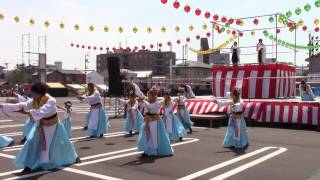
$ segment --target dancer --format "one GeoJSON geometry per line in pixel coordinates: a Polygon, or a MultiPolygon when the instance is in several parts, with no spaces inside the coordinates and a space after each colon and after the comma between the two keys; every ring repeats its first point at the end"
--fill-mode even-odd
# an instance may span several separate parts
{"type": "Polygon", "coordinates": [[[89,90],[88,96],[84,97],[78,97],[81,103],[86,103],[90,105],[91,107],[89,112],[86,116],[86,120],[88,127],[88,134],[91,138],[98,137],[103,137],[103,134],[107,133],[109,125],[108,118],[104,109],[101,103],[101,97],[99,91],[95,89],[95,87],[93,83],[88,83],[88,92],[89,90]]]}
{"type": "Polygon", "coordinates": [[[236,42],[235,41],[231,48],[231,58],[233,66],[237,66],[239,64],[240,60],[240,48],[238,47],[238,43],[236,42]]]}
{"type": "Polygon", "coordinates": [[[223,143],[224,147],[229,148],[238,148],[242,149],[247,147],[248,145],[248,134],[245,119],[244,121],[243,110],[243,102],[240,96],[240,89],[235,87],[234,87],[232,91],[231,96],[232,100],[225,101],[217,100],[214,96],[214,101],[220,106],[229,105],[229,113],[230,113],[227,130],[223,143]]]}
{"type": "Polygon", "coordinates": [[[28,173],[35,169],[52,169],[72,164],[78,161],[80,161],[73,145],[70,141],[65,131],[63,126],[59,121],[56,110],[56,100],[47,94],[47,89],[45,84],[39,83],[35,83],[31,88],[32,99],[28,100],[29,101],[15,104],[1,104],[0,106],[4,112],[16,112],[27,115],[34,124],[28,134],[27,139],[23,147],[17,155],[13,163],[17,167],[24,168],[23,173],[28,173]]]}
{"type": "Polygon", "coordinates": [[[139,132],[140,128],[144,121],[144,119],[142,115],[138,109],[138,102],[137,102],[135,93],[132,91],[130,91],[129,96],[129,100],[124,100],[117,98],[124,107],[125,105],[126,113],[126,117],[124,127],[125,131],[132,135],[132,132],[139,132]]]}
{"type": "Polygon", "coordinates": [[[190,86],[186,84],[180,86],[182,92],[183,89],[184,96],[188,99],[191,99],[196,97],[191,87],[192,86],[190,86]]]}
{"type": "Polygon", "coordinates": [[[179,140],[182,141],[182,139],[187,133],[184,127],[181,123],[179,119],[177,117],[173,112],[174,108],[174,104],[171,99],[170,94],[170,90],[166,90],[165,92],[164,90],[164,99],[162,102],[163,119],[168,133],[169,135],[170,140],[175,141],[179,140]]]}
{"type": "Polygon", "coordinates": [[[158,90],[153,86],[148,92],[147,97],[148,95],[148,100],[143,102],[146,110],[145,122],[141,127],[139,134],[138,143],[138,147],[139,151],[143,151],[144,155],[151,156],[164,156],[173,155],[173,150],[170,144],[170,141],[163,122],[162,118],[160,117],[160,113],[161,103],[157,100],[158,90]]]}
{"type": "Polygon", "coordinates": [[[0,148],[6,147],[12,145],[14,142],[15,141],[11,138],[4,136],[0,135],[0,148]]]}
{"type": "Polygon", "coordinates": [[[259,41],[256,47],[256,50],[258,54],[257,61],[258,59],[258,62],[260,65],[265,63],[266,59],[266,47],[263,43],[263,40],[261,39],[259,39],[259,41]]]}
{"type": "Polygon", "coordinates": [[[72,105],[71,101],[67,101],[64,103],[65,107],[64,108],[59,106],[56,107],[64,111],[64,118],[62,122],[62,124],[63,124],[67,134],[70,139],[72,135],[71,117],[72,107],[71,109],[72,105]]]}
{"type": "Polygon", "coordinates": [[[185,104],[185,103],[187,99],[188,98],[184,97],[183,92],[185,92],[184,88],[179,88],[178,91],[178,96],[176,100],[175,100],[177,103],[177,116],[180,120],[186,130],[189,129],[190,133],[194,132],[193,131],[191,127],[192,127],[193,123],[191,120],[189,113],[186,109],[185,104]]]}
{"type": "Polygon", "coordinates": [[[304,81],[306,80],[301,80],[299,88],[301,100],[304,101],[315,101],[315,95],[313,93],[311,86],[304,81]]]}

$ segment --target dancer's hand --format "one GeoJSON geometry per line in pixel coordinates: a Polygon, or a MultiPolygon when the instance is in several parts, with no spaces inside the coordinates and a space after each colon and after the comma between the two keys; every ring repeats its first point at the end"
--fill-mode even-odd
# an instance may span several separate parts
{"type": "Polygon", "coordinates": [[[20,110],[12,111],[15,112],[23,114],[29,114],[29,112],[25,111],[22,107],[20,110]]]}

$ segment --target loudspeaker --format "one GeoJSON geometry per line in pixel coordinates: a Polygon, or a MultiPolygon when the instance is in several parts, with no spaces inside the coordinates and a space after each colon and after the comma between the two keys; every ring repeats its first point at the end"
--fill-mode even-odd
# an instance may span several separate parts
{"type": "Polygon", "coordinates": [[[107,60],[107,65],[109,77],[108,78],[109,86],[109,90],[108,92],[109,96],[118,96],[123,94],[123,89],[122,84],[121,82],[123,78],[121,77],[120,72],[119,58],[117,57],[108,57],[107,60]]]}

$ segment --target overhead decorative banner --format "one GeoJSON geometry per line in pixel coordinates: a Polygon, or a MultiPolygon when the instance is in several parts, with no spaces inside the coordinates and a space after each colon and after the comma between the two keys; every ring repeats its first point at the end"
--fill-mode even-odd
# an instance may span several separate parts
{"type": "Polygon", "coordinates": [[[189,48],[190,51],[201,55],[205,55],[212,54],[224,48],[229,44],[231,43],[239,37],[236,35],[235,35],[223,43],[221,44],[216,48],[202,51],[203,50],[197,50],[193,48],[189,48]]]}

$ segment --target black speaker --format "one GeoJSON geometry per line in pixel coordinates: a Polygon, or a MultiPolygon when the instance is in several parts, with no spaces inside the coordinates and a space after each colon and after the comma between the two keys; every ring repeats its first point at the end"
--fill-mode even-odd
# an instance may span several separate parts
{"type": "Polygon", "coordinates": [[[120,74],[120,70],[119,59],[118,57],[108,57],[107,60],[108,71],[109,79],[108,77],[109,86],[109,90],[108,92],[109,96],[118,96],[123,94],[122,79],[123,79],[120,74]]]}

